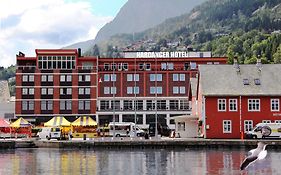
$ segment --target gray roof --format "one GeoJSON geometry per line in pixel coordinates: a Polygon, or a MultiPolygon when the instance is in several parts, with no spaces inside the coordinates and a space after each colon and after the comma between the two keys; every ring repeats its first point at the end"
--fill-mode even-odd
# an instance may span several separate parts
{"type": "Polygon", "coordinates": [[[281,96],[281,64],[263,64],[260,72],[256,65],[240,65],[240,72],[232,65],[199,65],[200,79],[199,79],[202,92],[203,96],[281,96]],[[249,79],[249,85],[244,85],[243,79],[249,79]],[[260,79],[260,85],[255,85],[254,79],[260,79]]]}
{"type": "Polygon", "coordinates": [[[0,82],[0,100],[1,102],[5,102],[10,100],[10,94],[8,84],[9,83],[5,80],[1,81],[0,82]]]}

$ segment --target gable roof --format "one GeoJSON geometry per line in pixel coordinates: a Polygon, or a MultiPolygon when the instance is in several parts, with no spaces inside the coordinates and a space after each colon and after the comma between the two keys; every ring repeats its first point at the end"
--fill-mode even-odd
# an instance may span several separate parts
{"type": "Polygon", "coordinates": [[[281,64],[263,64],[259,72],[259,70],[256,65],[239,65],[240,68],[239,71],[232,65],[199,65],[200,79],[200,84],[202,92],[202,95],[207,96],[281,96],[281,64]],[[244,85],[243,80],[248,78],[249,82],[249,85],[244,85]],[[255,79],[260,79],[260,85],[255,85],[255,79]]]}

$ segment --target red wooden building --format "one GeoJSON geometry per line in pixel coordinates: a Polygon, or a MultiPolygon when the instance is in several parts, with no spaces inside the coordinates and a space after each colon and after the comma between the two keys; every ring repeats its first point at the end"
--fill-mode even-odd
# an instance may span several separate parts
{"type": "Polygon", "coordinates": [[[239,65],[236,63],[233,65],[200,65],[199,68],[200,73],[199,82],[198,100],[197,112],[202,122],[202,131],[205,138],[241,138],[241,134],[242,134],[250,130],[258,123],[265,122],[265,123],[272,122],[280,123],[281,121],[280,103],[281,95],[281,64],[270,64],[262,65],[259,61],[256,65],[239,65]]]}

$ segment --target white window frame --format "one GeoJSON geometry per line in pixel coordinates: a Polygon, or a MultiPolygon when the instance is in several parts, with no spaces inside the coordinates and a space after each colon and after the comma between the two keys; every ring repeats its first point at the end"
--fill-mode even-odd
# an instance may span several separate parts
{"type": "Polygon", "coordinates": [[[186,89],[185,86],[180,86],[179,89],[179,93],[181,94],[185,94],[186,93],[186,89]]]}
{"type": "Polygon", "coordinates": [[[179,81],[185,81],[185,74],[179,74],[179,81]]]}
{"type": "Polygon", "coordinates": [[[112,83],[114,81],[115,83],[117,78],[116,74],[111,74],[111,79],[112,83]]]}
{"type": "Polygon", "coordinates": [[[179,74],[173,74],[173,81],[179,81],[179,74]]]}
{"type": "Polygon", "coordinates": [[[28,75],[23,75],[22,78],[22,82],[28,82],[28,75]]]}
{"type": "Polygon", "coordinates": [[[271,120],[262,120],[262,123],[271,123],[271,120]]]}
{"type": "Polygon", "coordinates": [[[22,95],[28,95],[28,88],[22,88],[22,95]]]}
{"type": "Polygon", "coordinates": [[[222,112],[225,111],[226,111],[226,99],[218,99],[217,102],[217,107],[218,111],[222,112]],[[224,109],[220,107],[223,107],[224,105],[224,109]]]}
{"type": "Polygon", "coordinates": [[[251,131],[253,128],[253,120],[244,120],[244,133],[251,131]]]}
{"type": "Polygon", "coordinates": [[[173,86],[173,94],[179,94],[179,87],[177,86],[173,86]]]}
{"type": "Polygon", "coordinates": [[[229,111],[237,111],[238,110],[237,107],[237,99],[229,99],[229,106],[228,104],[229,108],[229,111]],[[232,105],[232,109],[231,107],[232,105]]]}
{"type": "Polygon", "coordinates": [[[271,99],[271,111],[279,111],[280,109],[280,100],[278,99],[271,99]],[[276,106],[276,110],[275,108],[276,106]]]}
{"type": "Polygon", "coordinates": [[[117,92],[117,88],[115,87],[111,87],[111,94],[116,94],[117,92]]]}
{"type": "Polygon", "coordinates": [[[256,111],[260,111],[261,106],[260,99],[248,99],[248,111],[255,112],[256,111]],[[250,108],[250,103],[252,107],[252,109],[250,109],[250,108]]]}
{"type": "Polygon", "coordinates": [[[222,122],[223,126],[223,133],[232,133],[232,121],[230,120],[223,120],[223,124],[222,122]],[[224,127],[227,126],[227,128],[224,127]]]}
{"type": "Polygon", "coordinates": [[[104,87],[104,94],[110,94],[110,87],[104,87]]]}
{"type": "Polygon", "coordinates": [[[133,94],[133,87],[127,87],[127,94],[133,94]]]}
{"type": "Polygon", "coordinates": [[[109,82],[110,80],[110,74],[104,74],[104,82],[109,82]]]}
{"type": "Polygon", "coordinates": [[[129,82],[133,81],[133,74],[127,74],[127,81],[129,82]]]}
{"type": "Polygon", "coordinates": [[[275,120],[274,123],[278,123],[281,124],[281,120],[275,120]]]}

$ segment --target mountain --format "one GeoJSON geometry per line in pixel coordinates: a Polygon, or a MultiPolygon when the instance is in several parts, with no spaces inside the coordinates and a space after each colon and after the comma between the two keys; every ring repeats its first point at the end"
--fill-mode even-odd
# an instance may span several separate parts
{"type": "Polygon", "coordinates": [[[121,47],[119,51],[125,50],[132,51],[136,50],[153,51],[162,51],[187,50],[191,47],[197,50],[207,51],[211,50],[214,56],[228,56],[230,64],[234,56],[238,56],[241,63],[253,63],[258,56],[262,57],[263,61],[268,63],[279,62],[277,57],[281,53],[281,0],[252,0],[248,1],[242,0],[210,0],[194,8],[191,12],[177,17],[168,19],[162,23],[155,27],[139,33],[118,35],[111,37],[106,44],[121,47]]]}
{"type": "Polygon", "coordinates": [[[165,20],[172,17],[178,16],[191,11],[194,7],[207,0],[128,0],[128,2],[122,7],[117,15],[114,20],[106,24],[98,33],[95,39],[84,42],[76,43],[70,46],[65,47],[68,48],[76,48],[80,47],[83,50],[87,49],[95,43],[99,43],[108,39],[112,36],[116,34],[124,34],[122,33],[131,34],[136,32],[140,32],[155,26],[161,23],[165,20]]]}

